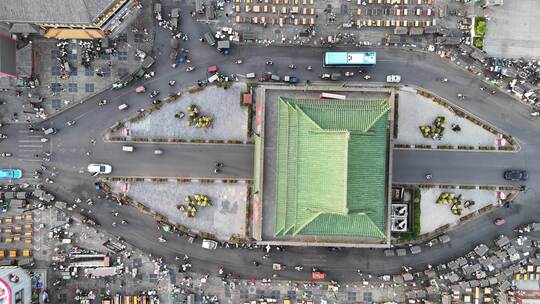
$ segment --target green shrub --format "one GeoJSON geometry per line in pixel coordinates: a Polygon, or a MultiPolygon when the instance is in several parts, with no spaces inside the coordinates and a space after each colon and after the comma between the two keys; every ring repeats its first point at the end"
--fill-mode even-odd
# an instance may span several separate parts
{"type": "Polygon", "coordinates": [[[481,37],[474,37],[473,41],[473,45],[479,49],[483,49],[483,38],[481,37]]]}
{"type": "Polygon", "coordinates": [[[475,20],[475,35],[482,37],[486,34],[487,28],[487,22],[485,17],[476,17],[475,20]]]}

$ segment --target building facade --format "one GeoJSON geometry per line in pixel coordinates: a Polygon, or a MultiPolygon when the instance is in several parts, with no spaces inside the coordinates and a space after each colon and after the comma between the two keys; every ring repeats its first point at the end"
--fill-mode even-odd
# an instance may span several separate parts
{"type": "Polygon", "coordinates": [[[97,39],[116,35],[133,19],[137,16],[142,6],[139,0],[73,0],[69,1],[55,0],[5,0],[0,2],[0,22],[7,23],[11,34],[41,34],[47,38],[60,39],[97,39]]]}

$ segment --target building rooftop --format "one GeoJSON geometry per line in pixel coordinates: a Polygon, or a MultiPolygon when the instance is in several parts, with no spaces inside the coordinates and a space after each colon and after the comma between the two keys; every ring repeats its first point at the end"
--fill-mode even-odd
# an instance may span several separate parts
{"type": "Polygon", "coordinates": [[[386,183],[387,161],[387,113],[390,107],[388,100],[341,100],[293,99],[280,97],[278,102],[277,151],[277,175],[275,236],[300,236],[360,237],[381,240],[386,238],[385,228],[386,220],[385,206],[387,197],[386,183]]]}
{"type": "Polygon", "coordinates": [[[8,36],[0,36],[0,76],[7,76],[13,78],[17,77],[16,48],[16,41],[12,39],[8,36]]]}
{"type": "Polygon", "coordinates": [[[96,18],[116,1],[114,0],[19,0],[2,0],[0,3],[0,21],[11,22],[48,23],[92,23],[96,18]]]}

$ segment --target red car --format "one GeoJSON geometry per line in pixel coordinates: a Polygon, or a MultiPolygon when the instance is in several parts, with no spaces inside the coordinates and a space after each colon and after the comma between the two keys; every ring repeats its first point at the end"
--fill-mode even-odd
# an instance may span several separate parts
{"type": "Polygon", "coordinates": [[[269,80],[270,79],[266,76],[260,76],[259,78],[258,76],[258,81],[261,82],[265,82],[269,80]]]}
{"type": "Polygon", "coordinates": [[[494,224],[498,226],[503,225],[507,222],[506,221],[504,218],[497,218],[496,220],[495,218],[494,224]]]}

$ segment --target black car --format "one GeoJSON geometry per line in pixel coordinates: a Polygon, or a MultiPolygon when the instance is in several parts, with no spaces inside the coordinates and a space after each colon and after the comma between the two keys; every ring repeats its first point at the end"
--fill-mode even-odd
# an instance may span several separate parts
{"type": "Polygon", "coordinates": [[[505,180],[514,181],[524,181],[528,179],[528,173],[524,170],[508,170],[504,172],[504,178],[505,180]]]}

